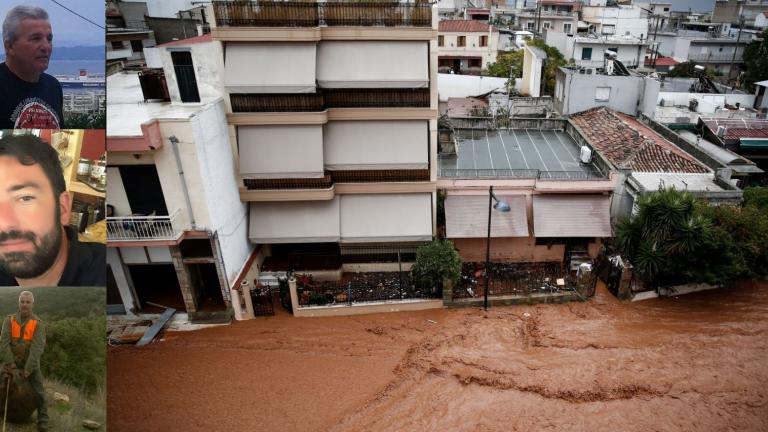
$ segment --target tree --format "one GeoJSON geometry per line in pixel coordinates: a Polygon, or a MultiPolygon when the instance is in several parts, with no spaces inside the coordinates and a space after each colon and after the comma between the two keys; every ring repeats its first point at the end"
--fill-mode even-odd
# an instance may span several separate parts
{"type": "Polygon", "coordinates": [[[435,287],[440,285],[444,279],[451,280],[454,284],[458,283],[461,275],[461,259],[452,242],[445,240],[435,240],[427,244],[419,247],[416,254],[416,260],[412,268],[412,272],[415,282],[419,285],[425,287],[435,287]]]}
{"type": "Polygon", "coordinates": [[[768,187],[748,187],[743,190],[744,205],[747,207],[754,207],[760,210],[764,211],[768,211],[768,187]]]}
{"type": "Polygon", "coordinates": [[[542,40],[538,39],[535,39],[527,42],[528,45],[543,50],[547,55],[544,66],[544,74],[543,78],[545,83],[543,95],[554,95],[555,84],[557,71],[561,67],[569,63],[557,48],[549,46],[542,40]]]}
{"type": "Polygon", "coordinates": [[[754,40],[745,47],[743,57],[746,70],[744,79],[747,86],[750,91],[754,91],[754,83],[768,79],[768,28],[761,33],[761,37],[754,40]]]}
{"type": "Polygon", "coordinates": [[[504,53],[498,55],[495,63],[490,63],[487,68],[483,73],[484,76],[489,76],[507,78],[518,78],[522,76],[523,58],[523,50],[519,50],[514,52],[504,53]]]}
{"type": "MultiPolygon", "coordinates": [[[[678,64],[671,70],[667,73],[667,76],[672,77],[688,78],[692,78],[697,77],[699,72],[695,70],[696,62],[690,61],[686,61],[678,64]]],[[[705,75],[711,79],[717,75],[714,70],[710,68],[705,68],[705,75]]]]}

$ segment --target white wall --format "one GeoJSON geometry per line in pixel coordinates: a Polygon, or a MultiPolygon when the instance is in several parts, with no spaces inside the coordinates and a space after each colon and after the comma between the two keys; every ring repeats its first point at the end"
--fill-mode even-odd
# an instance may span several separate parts
{"type": "Polygon", "coordinates": [[[613,7],[598,7],[586,6],[582,8],[582,20],[589,22],[594,22],[598,23],[596,30],[600,34],[603,25],[611,25],[615,26],[615,34],[619,36],[628,35],[639,38],[641,37],[646,38],[648,34],[648,19],[640,8],[633,6],[622,6],[613,7]]]}
{"type": "Polygon", "coordinates": [[[201,180],[200,189],[194,189],[205,193],[194,194],[204,196],[203,203],[208,209],[210,221],[209,230],[217,232],[228,285],[232,286],[252,251],[252,246],[248,239],[248,206],[240,201],[237,176],[234,163],[235,159],[229,139],[224,102],[222,101],[201,110],[190,122],[197,150],[196,155],[201,180]]]}
{"type": "Polygon", "coordinates": [[[482,58],[482,68],[487,68],[488,64],[495,62],[498,50],[499,32],[475,33],[441,32],[444,40],[444,45],[438,48],[438,56],[474,56],[482,58]],[[480,47],[480,36],[488,36],[488,43],[486,47],[480,47]],[[465,36],[465,47],[458,47],[458,36],[465,36]]]}
{"type": "Polygon", "coordinates": [[[666,101],[673,101],[674,105],[679,106],[688,106],[690,100],[694,98],[698,100],[699,104],[697,108],[697,112],[702,113],[714,113],[717,106],[722,108],[727,103],[735,106],[736,103],[740,103],[740,106],[750,108],[754,105],[755,95],[749,94],[709,94],[693,93],[671,92],[660,92],[658,96],[657,103],[659,103],[662,99],[666,101]]]}
{"type": "MultiPolygon", "coordinates": [[[[506,89],[507,78],[473,76],[469,75],[439,74],[437,80],[439,101],[444,102],[451,98],[461,98],[480,95],[496,89],[506,89]]],[[[515,83],[515,87],[518,92],[522,90],[522,80],[518,78],[515,83]]]]}
{"type": "Polygon", "coordinates": [[[177,18],[178,11],[183,10],[188,10],[194,7],[191,0],[147,0],[147,7],[149,16],[154,17],[177,18]]]}
{"type": "Polygon", "coordinates": [[[125,216],[130,215],[133,213],[129,203],[118,167],[107,167],[107,188],[106,193],[107,199],[107,203],[115,207],[115,216],[125,216]]]}
{"type": "Polygon", "coordinates": [[[171,56],[172,50],[191,51],[197,85],[202,104],[208,102],[226,93],[223,85],[224,67],[223,61],[224,57],[220,41],[190,44],[188,47],[176,46],[158,48],[162,62],[172,103],[182,104],[171,56]]]}

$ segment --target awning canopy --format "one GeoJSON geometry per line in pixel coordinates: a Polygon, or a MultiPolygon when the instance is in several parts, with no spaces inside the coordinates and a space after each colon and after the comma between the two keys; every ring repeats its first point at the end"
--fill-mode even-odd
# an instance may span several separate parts
{"type": "Polygon", "coordinates": [[[428,56],[428,43],[420,41],[324,41],[319,44],[317,56],[317,81],[320,87],[328,88],[429,88],[428,56]]]}
{"type": "Polygon", "coordinates": [[[240,168],[241,175],[245,178],[317,178],[324,176],[323,157],[323,142],[322,125],[299,125],[273,126],[239,126],[237,130],[240,168]]]}
{"type": "Polygon", "coordinates": [[[428,167],[429,136],[428,122],[423,120],[407,121],[333,121],[326,124],[323,131],[324,146],[323,153],[326,168],[332,170],[361,170],[370,169],[374,170],[395,169],[424,169],[428,167]]]}
{"type": "MultiPolygon", "coordinates": [[[[448,195],[445,200],[446,232],[447,238],[483,238],[487,236],[489,196],[485,195],[448,195]]],[[[506,195],[496,194],[500,198],[508,203],[512,211],[504,213],[492,209],[491,228],[491,237],[528,237],[529,235],[525,196],[519,195],[506,195]]]]}
{"type": "Polygon", "coordinates": [[[303,43],[299,42],[284,43],[280,42],[268,42],[250,43],[228,42],[226,46],[225,61],[225,85],[230,93],[315,93],[316,46],[314,42],[303,43]]]}
{"type": "Polygon", "coordinates": [[[432,239],[432,212],[431,193],[419,193],[417,194],[382,194],[342,195],[340,207],[341,219],[341,241],[347,243],[377,242],[428,241],[432,239]]]}
{"type": "Polygon", "coordinates": [[[250,203],[250,216],[249,239],[255,243],[302,243],[335,242],[339,241],[340,234],[339,203],[340,199],[337,197],[329,201],[270,202],[266,203],[250,203]]]}
{"type": "Polygon", "coordinates": [[[768,150],[768,139],[764,138],[740,138],[740,149],[764,149],[768,150]]]}
{"type": "Polygon", "coordinates": [[[611,237],[610,210],[611,197],[603,195],[533,195],[534,233],[536,237],[611,237]]]}

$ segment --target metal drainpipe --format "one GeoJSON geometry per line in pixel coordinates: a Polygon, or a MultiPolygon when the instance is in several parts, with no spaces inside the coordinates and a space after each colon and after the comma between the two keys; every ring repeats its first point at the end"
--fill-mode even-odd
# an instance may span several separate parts
{"type": "Polygon", "coordinates": [[[190,220],[192,229],[195,230],[197,229],[194,215],[192,208],[188,187],[186,182],[178,148],[179,140],[174,136],[170,136],[169,140],[172,144],[173,149],[179,176],[181,180],[183,187],[183,191],[190,220]]]}

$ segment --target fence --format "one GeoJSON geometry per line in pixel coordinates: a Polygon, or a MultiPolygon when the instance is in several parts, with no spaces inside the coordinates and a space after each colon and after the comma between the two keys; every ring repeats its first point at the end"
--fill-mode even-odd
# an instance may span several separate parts
{"type": "Polygon", "coordinates": [[[368,183],[391,182],[417,182],[430,180],[429,169],[424,169],[404,170],[352,170],[330,171],[320,178],[288,178],[266,179],[243,179],[244,186],[249,190],[280,190],[303,189],[328,189],[336,183],[368,183]]]}
{"type": "Polygon", "coordinates": [[[495,117],[454,117],[449,119],[451,126],[455,129],[527,129],[550,130],[562,130],[566,127],[567,119],[553,119],[514,117],[497,116],[495,117]]]}
{"type": "Polygon", "coordinates": [[[213,4],[217,25],[222,27],[231,26],[284,27],[315,27],[323,24],[327,26],[394,26],[431,27],[431,7],[430,3],[403,4],[395,2],[380,3],[336,2],[315,3],[317,2],[236,1],[232,2],[214,1],[213,4]]]}
{"type": "Polygon", "coordinates": [[[515,170],[511,169],[440,169],[439,173],[439,177],[446,178],[461,178],[465,179],[484,178],[511,178],[547,180],[586,180],[605,179],[605,176],[596,171],[543,171],[536,169],[519,169],[515,170]]]}
{"type": "Polygon", "coordinates": [[[298,302],[300,306],[350,305],[356,303],[362,303],[416,299],[440,298],[442,290],[438,287],[419,288],[415,285],[409,272],[379,272],[375,273],[365,273],[345,274],[340,281],[332,281],[314,282],[310,276],[296,274],[298,302]]]}
{"type": "Polygon", "coordinates": [[[181,212],[177,210],[170,215],[164,216],[137,216],[115,217],[107,217],[107,241],[129,241],[152,240],[176,240],[182,232],[173,228],[173,223],[181,212]]]}
{"type": "Polygon", "coordinates": [[[323,90],[316,93],[306,94],[231,94],[230,96],[233,112],[302,112],[321,111],[331,108],[366,108],[407,107],[421,107],[428,108],[430,104],[430,91],[428,87],[423,89],[349,89],[323,90]]]}
{"type": "MultiPolygon", "coordinates": [[[[596,282],[596,275],[592,273],[581,276],[574,276],[564,270],[560,262],[541,262],[537,263],[491,263],[488,284],[488,296],[529,296],[533,294],[555,294],[561,292],[571,292],[575,291],[581,296],[587,297],[593,295],[596,282]],[[563,284],[558,285],[558,279],[562,279],[563,284]]],[[[483,297],[485,289],[485,263],[470,263],[463,263],[461,281],[453,289],[453,299],[483,297]]]]}

